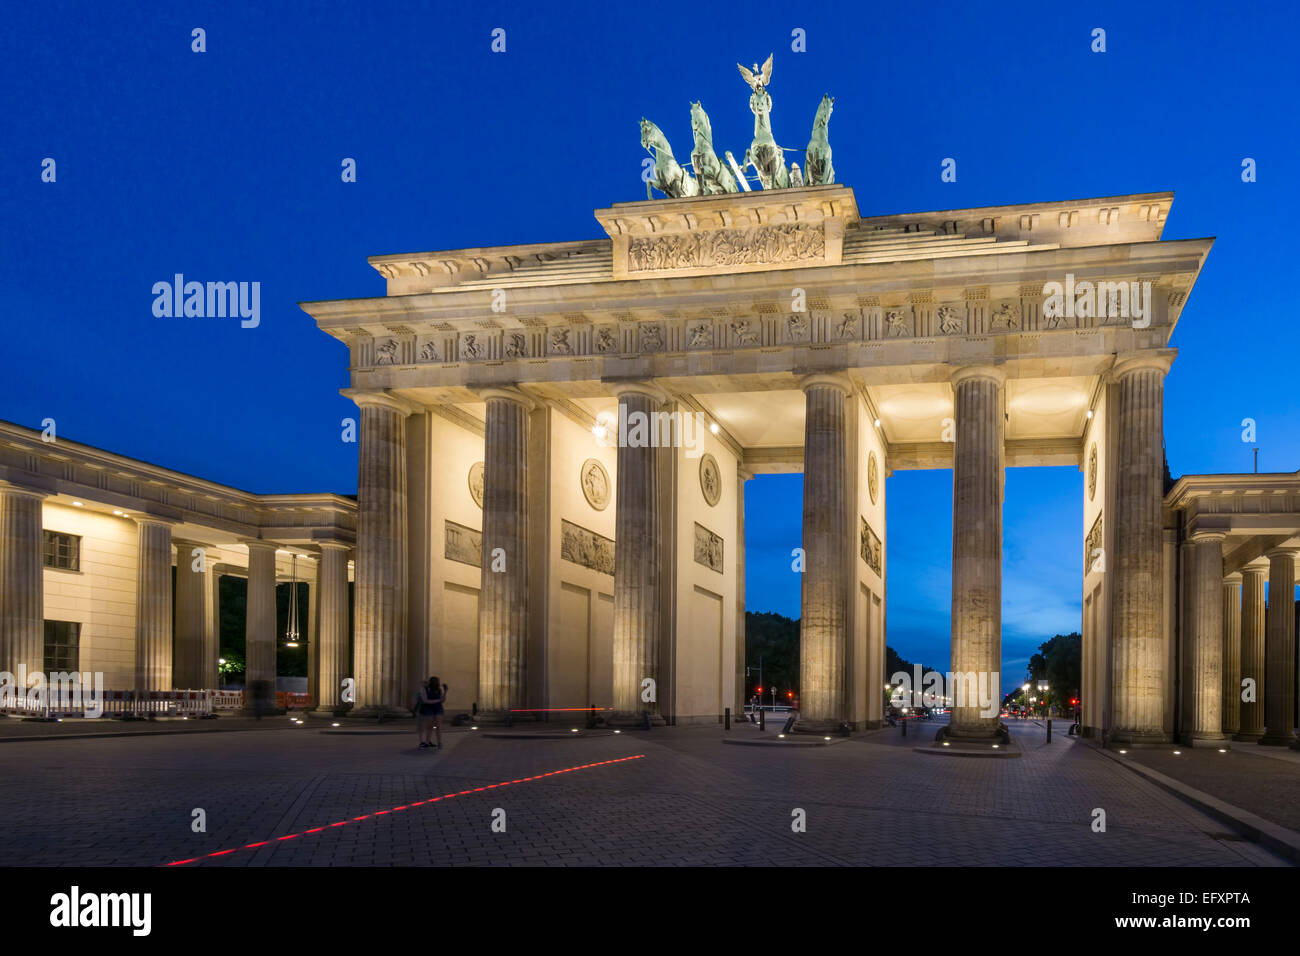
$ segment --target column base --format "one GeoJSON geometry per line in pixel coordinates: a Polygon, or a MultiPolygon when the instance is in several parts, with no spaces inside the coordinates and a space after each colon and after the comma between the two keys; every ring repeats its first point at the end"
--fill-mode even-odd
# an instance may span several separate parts
{"type": "Polygon", "coordinates": [[[954,729],[951,725],[941,726],[935,734],[934,741],[938,744],[948,741],[952,743],[974,744],[1011,743],[1009,728],[999,722],[991,732],[983,731],[974,732],[968,731],[963,732],[960,728],[954,729]]]}
{"type": "Polygon", "coordinates": [[[1230,738],[1225,734],[1192,734],[1182,746],[1189,749],[1230,749],[1230,738]]]}
{"type": "MultiPolygon", "coordinates": [[[[614,712],[607,719],[608,726],[612,728],[629,729],[645,728],[647,712],[614,712]]],[[[653,727],[662,727],[668,724],[662,715],[655,713],[649,713],[649,724],[653,727]]]]}
{"type": "Polygon", "coordinates": [[[1106,740],[1107,749],[1113,749],[1119,746],[1132,749],[1139,749],[1147,747],[1162,747],[1171,745],[1174,737],[1161,731],[1144,732],[1140,731],[1113,731],[1106,740]]]}
{"type": "Polygon", "coordinates": [[[511,726],[515,724],[533,724],[541,721],[536,712],[524,711],[515,712],[505,711],[481,710],[470,718],[473,724],[481,726],[511,726]]]}
{"type": "MultiPolygon", "coordinates": [[[[815,734],[823,736],[847,736],[853,732],[855,726],[847,721],[832,719],[815,719],[802,717],[797,719],[792,728],[792,733],[801,734],[815,734]]],[[[784,720],[769,720],[768,725],[778,728],[784,725],[784,720]]]]}
{"type": "Polygon", "coordinates": [[[321,705],[314,709],[307,711],[306,714],[309,718],[337,718],[347,716],[350,712],[345,705],[337,705],[331,706],[321,705]]]}
{"type": "Polygon", "coordinates": [[[365,719],[376,720],[399,719],[411,719],[413,715],[409,709],[392,707],[385,705],[369,705],[359,708],[353,708],[344,716],[349,719],[365,719]]]}
{"type": "Polygon", "coordinates": [[[1266,730],[1265,734],[1258,740],[1258,744],[1262,746],[1279,746],[1292,747],[1296,745],[1298,739],[1294,732],[1288,732],[1276,734],[1270,732],[1266,730]]]}
{"type": "Polygon", "coordinates": [[[1231,739],[1236,742],[1254,743],[1258,743],[1259,739],[1263,736],[1263,731],[1242,731],[1235,734],[1231,739]]]}

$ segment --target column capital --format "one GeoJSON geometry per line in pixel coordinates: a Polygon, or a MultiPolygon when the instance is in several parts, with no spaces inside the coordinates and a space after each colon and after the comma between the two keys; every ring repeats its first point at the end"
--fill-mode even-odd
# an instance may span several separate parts
{"type": "Polygon", "coordinates": [[[738,461],[737,466],[737,476],[739,481],[743,482],[754,478],[755,474],[754,472],[748,469],[738,461]]]}
{"type": "Polygon", "coordinates": [[[387,389],[376,391],[349,388],[340,390],[340,394],[350,399],[361,408],[368,407],[380,407],[396,412],[404,417],[411,415],[415,409],[411,404],[393,394],[387,389]]]}
{"type": "Polygon", "coordinates": [[[838,389],[846,396],[850,396],[853,391],[852,382],[845,373],[814,373],[802,377],[798,383],[800,390],[806,393],[809,389],[817,387],[830,387],[838,389]]]}
{"type": "Polygon", "coordinates": [[[246,546],[250,552],[256,548],[269,549],[273,552],[278,551],[280,546],[277,542],[269,541],[262,539],[240,539],[238,543],[246,546]]]}
{"type": "Polygon", "coordinates": [[[636,381],[621,381],[607,383],[615,396],[621,398],[626,394],[645,395],[660,403],[669,401],[669,395],[658,385],[649,381],[640,380],[636,381]]]}
{"type": "Polygon", "coordinates": [[[531,398],[514,386],[494,386],[472,389],[475,395],[485,401],[492,399],[499,399],[523,406],[525,410],[530,411],[537,407],[537,403],[531,398]]]}
{"type": "Polygon", "coordinates": [[[1243,580],[1243,576],[1242,572],[1234,572],[1224,576],[1223,581],[1226,586],[1241,587],[1243,580]]]}
{"type": "Polygon", "coordinates": [[[1271,560],[1275,558],[1285,557],[1289,557],[1293,559],[1300,554],[1300,546],[1289,545],[1270,549],[1264,554],[1271,560]]]}
{"type": "Polygon", "coordinates": [[[989,379],[995,381],[1000,388],[1005,384],[1006,374],[1001,368],[990,365],[980,365],[976,364],[953,367],[950,374],[950,383],[954,390],[965,381],[973,379],[989,379]]]}
{"type": "Polygon", "coordinates": [[[1162,375],[1167,374],[1176,355],[1177,349],[1161,349],[1159,350],[1148,350],[1118,355],[1109,373],[1110,380],[1116,382],[1133,372],[1147,369],[1159,371],[1162,375]]]}
{"type": "Polygon", "coordinates": [[[162,516],[148,513],[135,513],[127,516],[129,520],[133,521],[137,526],[153,525],[166,527],[169,529],[181,523],[181,519],[177,517],[162,516]]]}
{"type": "Polygon", "coordinates": [[[1226,537],[1226,532],[1211,529],[1194,531],[1190,535],[1190,540],[1196,543],[1209,543],[1222,542],[1226,537]]]}
{"type": "Polygon", "coordinates": [[[49,497],[53,492],[18,484],[7,480],[0,480],[0,494],[13,495],[20,495],[35,498],[39,500],[49,497]]]}
{"type": "Polygon", "coordinates": [[[328,551],[334,551],[349,552],[353,550],[355,546],[353,544],[339,540],[329,539],[323,539],[312,542],[323,552],[328,551]]]}
{"type": "Polygon", "coordinates": [[[1269,571],[1269,563],[1267,559],[1262,557],[1256,559],[1244,566],[1241,570],[1242,575],[1251,574],[1260,575],[1266,578],[1269,571]]]}

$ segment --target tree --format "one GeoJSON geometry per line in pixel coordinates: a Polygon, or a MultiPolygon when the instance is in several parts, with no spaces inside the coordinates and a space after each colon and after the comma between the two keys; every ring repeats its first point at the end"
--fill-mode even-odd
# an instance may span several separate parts
{"type": "MultiPolygon", "coordinates": [[[[1031,656],[1027,670],[1027,679],[1031,684],[1031,693],[1035,692],[1037,681],[1046,680],[1050,687],[1045,696],[1050,704],[1063,709],[1069,707],[1069,701],[1081,691],[1082,637],[1077,632],[1066,635],[1057,635],[1040,645],[1039,652],[1031,656]]],[[[1041,698],[1045,695],[1033,694],[1041,698]]]]}

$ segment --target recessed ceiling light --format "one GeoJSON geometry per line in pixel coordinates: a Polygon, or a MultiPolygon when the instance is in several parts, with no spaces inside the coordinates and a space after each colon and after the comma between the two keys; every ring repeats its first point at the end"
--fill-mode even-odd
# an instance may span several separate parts
{"type": "Polygon", "coordinates": [[[83,503],[79,501],[73,501],[72,503],[74,507],[83,507],[83,503]]]}

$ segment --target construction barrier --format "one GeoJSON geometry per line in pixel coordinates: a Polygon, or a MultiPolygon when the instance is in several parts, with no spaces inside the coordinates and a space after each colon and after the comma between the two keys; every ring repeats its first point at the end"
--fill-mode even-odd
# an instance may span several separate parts
{"type": "Polygon", "coordinates": [[[215,691],[201,690],[151,691],[138,695],[133,691],[107,690],[102,692],[97,702],[89,691],[84,690],[80,693],[54,692],[42,695],[31,694],[6,699],[5,704],[0,710],[22,716],[40,716],[56,718],[83,718],[89,716],[115,717],[152,715],[162,716],[203,717],[212,715],[215,691]],[[94,713],[96,703],[99,703],[99,714],[94,713]]]}

